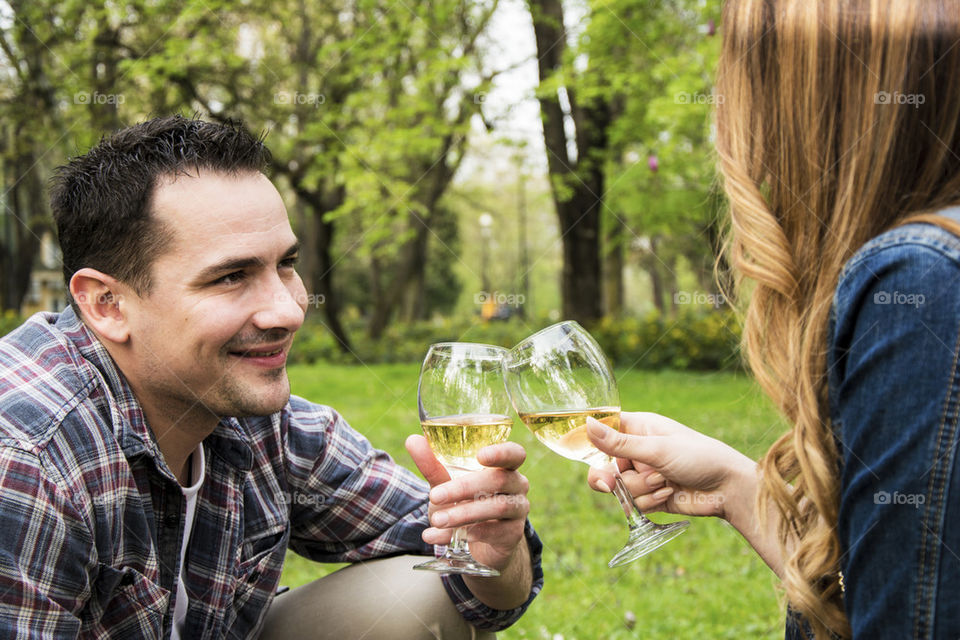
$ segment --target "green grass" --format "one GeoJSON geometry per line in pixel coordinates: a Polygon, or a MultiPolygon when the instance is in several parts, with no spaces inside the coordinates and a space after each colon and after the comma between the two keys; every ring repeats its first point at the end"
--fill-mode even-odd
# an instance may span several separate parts
{"type": "MultiPolygon", "coordinates": [[[[783,638],[783,617],[776,595],[774,576],[733,528],[716,519],[695,519],[686,533],[652,554],[620,569],[607,569],[606,562],[625,540],[625,523],[613,497],[592,492],[586,484],[586,466],[560,458],[541,445],[517,422],[511,438],[526,447],[529,456],[522,469],[530,481],[531,520],[544,542],[543,566],[546,578],[544,589],[524,617],[499,637],[509,639],[530,638],[550,640],[651,638],[728,639],[783,638]],[[637,621],[631,630],[624,621],[631,613],[637,621]]],[[[648,410],[662,413],[725,441],[753,457],[759,457],[782,429],[782,423],[754,384],[742,374],[618,371],[623,407],[628,410],[648,410]]],[[[414,468],[402,445],[407,435],[420,431],[416,407],[417,365],[379,365],[370,367],[321,365],[290,367],[293,393],[337,408],[351,424],[405,466],[414,468]]],[[[283,583],[294,587],[326,574],[337,566],[317,565],[290,552],[284,570],[283,583]]],[[[661,523],[675,518],[660,514],[653,517],[661,523]]]]}

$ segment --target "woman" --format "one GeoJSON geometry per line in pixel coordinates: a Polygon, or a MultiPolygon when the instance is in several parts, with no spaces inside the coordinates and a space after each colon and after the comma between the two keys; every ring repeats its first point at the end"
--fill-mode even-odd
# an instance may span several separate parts
{"type": "MultiPolygon", "coordinates": [[[[818,638],[957,638],[960,633],[960,463],[958,452],[960,284],[960,206],[960,170],[960,0],[733,0],[724,9],[725,36],[717,84],[717,148],[730,208],[729,258],[749,298],[744,321],[744,351],[755,376],[791,426],[757,465],[727,446],[659,415],[623,414],[623,435],[595,423],[589,429],[596,446],[619,457],[640,509],[727,518],[782,579],[790,607],[802,616],[788,621],[788,634],[799,637],[802,623],[818,638]]],[[[590,484],[603,491],[613,483],[610,475],[591,471],[590,484]]]]}

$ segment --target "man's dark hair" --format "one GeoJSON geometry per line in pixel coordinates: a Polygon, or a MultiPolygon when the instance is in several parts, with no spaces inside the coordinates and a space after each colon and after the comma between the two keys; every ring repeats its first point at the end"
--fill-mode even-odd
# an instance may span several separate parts
{"type": "Polygon", "coordinates": [[[151,215],[152,194],[160,178],[190,173],[194,175],[203,170],[232,174],[265,170],[271,155],[261,139],[252,138],[238,123],[217,124],[175,115],[153,119],[118,131],[103,139],[86,154],[72,159],[56,170],[51,191],[51,205],[63,256],[63,273],[68,286],[72,276],[79,268],[90,267],[112,276],[130,286],[140,295],[150,292],[152,262],[171,241],[173,233],[151,215]]]}

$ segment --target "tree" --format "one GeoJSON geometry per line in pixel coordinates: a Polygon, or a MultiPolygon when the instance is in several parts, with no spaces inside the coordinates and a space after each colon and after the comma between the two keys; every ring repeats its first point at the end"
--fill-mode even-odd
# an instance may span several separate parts
{"type": "Polygon", "coordinates": [[[600,225],[604,187],[603,162],[607,144],[606,130],[610,123],[609,102],[602,96],[596,95],[580,101],[574,82],[566,81],[570,73],[569,60],[564,59],[568,48],[562,0],[531,0],[530,4],[536,40],[540,86],[538,93],[554,203],[560,226],[563,250],[563,263],[561,281],[563,315],[589,325],[602,316],[600,241],[600,225]],[[564,125],[569,118],[573,126],[571,131],[564,125]],[[561,96],[566,98],[567,110],[562,107],[561,96]]]}
{"type": "Polygon", "coordinates": [[[269,143],[275,155],[271,169],[290,189],[307,255],[306,278],[314,299],[322,302],[327,325],[345,351],[351,346],[339,318],[341,292],[333,277],[342,258],[366,258],[371,264],[372,303],[369,325],[370,335],[379,336],[397,308],[417,309],[424,292],[426,256],[432,226],[445,214],[439,203],[462,158],[469,116],[480,108],[468,87],[485,81],[476,71],[476,42],[497,4],[460,0],[445,0],[401,8],[381,0],[310,3],[305,0],[252,1],[227,13],[200,1],[183,3],[174,24],[148,46],[130,30],[117,30],[114,45],[126,58],[119,68],[136,69],[139,86],[174,111],[187,105],[220,120],[236,119],[270,128],[269,143]],[[355,232],[340,243],[347,255],[335,256],[337,234],[355,232]]]}
{"type": "MultiPolygon", "coordinates": [[[[719,38],[715,37],[715,22],[719,17],[719,3],[696,4],[672,1],[672,9],[659,17],[628,12],[609,21],[614,37],[591,37],[591,43],[622,40],[624,28],[645,43],[629,55],[615,48],[612,55],[595,54],[608,72],[623,79],[619,113],[610,129],[611,151],[607,166],[609,188],[605,200],[609,214],[606,237],[608,257],[629,248],[650,277],[653,303],[662,313],[671,313],[675,307],[678,279],[690,270],[698,288],[706,293],[714,290],[712,271],[720,243],[719,212],[724,202],[717,188],[710,130],[711,111],[716,98],[711,92],[712,75],[719,53],[719,38]]],[[[611,268],[606,271],[607,281],[615,279],[617,271],[611,268]]],[[[603,24],[596,20],[590,24],[594,34],[603,24]]]]}
{"type": "Polygon", "coordinates": [[[371,84],[364,115],[369,126],[359,129],[350,159],[353,170],[346,173],[348,191],[365,195],[345,204],[342,213],[364,221],[364,251],[369,258],[371,301],[368,329],[369,336],[378,338],[399,309],[410,320],[424,317],[427,257],[430,245],[446,261],[459,255],[434,229],[449,228],[453,219],[442,201],[464,156],[470,117],[479,113],[481,103],[474,97],[492,78],[480,68],[478,42],[497,6],[496,0],[488,3],[452,0],[410,5],[407,12],[394,10],[385,17],[386,32],[380,38],[385,44],[377,65],[366,68],[371,84]],[[369,199],[379,195],[379,202],[369,199]]]}
{"type": "Polygon", "coordinates": [[[52,228],[45,189],[51,170],[63,147],[62,133],[67,127],[62,117],[57,87],[69,71],[55,53],[71,43],[71,31],[80,19],[77,5],[46,2],[7,2],[2,8],[9,26],[0,31],[0,48],[3,54],[2,66],[5,78],[0,96],[0,109],[3,124],[0,128],[0,172],[3,182],[3,218],[0,247],[0,308],[19,311],[30,284],[30,274],[39,249],[41,235],[52,228]]]}
{"type": "MultiPolygon", "coordinates": [[[[686,86],[686,92],[697,93],[704,83],[686,84],[693,72],[708,75],[712,67],[695,44],[704,37],[697,27],[706,22],[704,12],[689,0],[639,0],[591,1],[580,7],[586,13],[579,38],[573,39],[564,25],[564,4],[559,0],[530,0],[537,46],[540,83],[538,92],[555,206],[563,237],[564,259],[562,282],[564,315],[590,324],[606,310],[617,314],[622,306],[624,247],[638,238],[657,267],[650,266],[652,275],[664,269],[671,275],[676,267],[659,259],[659,253],[669,241],[648,236],[650,199],[629,197],[621,182],[648,168],[648,157],[656,154],[660,139],[680,130],[652,115],[654,101],[670,91],[673,82],[686,86]]],[[[702,118],[695,124],[696,135],[684,137],[683,144],[701,150],[707,149],[707,120],[702,118]]],[[[680,215],[668,225],[671,236],[686,236],[691,233],[680,215]]],[[[707,154],[697,158],[696,169],[685,172],[702,177],[702,167],[713,168],[707,154]]],[[[670,189],[687,189],[690,185],[670,181],[670,189]]],[[[642,195],[660,197],[667,192],[650,190],[642,195]]],[[[689,125],[695,115],[684,113],[683,126],[689,125]]],[[[655,291],[663,283],[653,278],[655,291]]],[[[710,3],[708,15],[716,8],[710,3]]]]}

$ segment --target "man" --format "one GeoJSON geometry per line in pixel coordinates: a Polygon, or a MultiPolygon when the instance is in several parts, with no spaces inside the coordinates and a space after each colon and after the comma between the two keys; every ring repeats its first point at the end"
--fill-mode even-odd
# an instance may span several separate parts
{"type": "Polygon", "coordinates": [[[408,451],[434,490],[375,449],[331,409],[291,396],[284,365],[293,335],[303,321],[306,295],[294,267],[299,249],[279,193],[261,171],[270,157],[264,145],[238,128],[175,117],[159,118],[118,132],[58,171],[52,199],[72,306],[61,314],[38,314],[0,343],[0,638],[230,638],[469,637],[513,623],[540,589],[539,542],[527,521],[526,480],[517,470],[525,454],[515,442],[489,447],[479,457],[487,468],[451,482],[420,435],[408,438],[408,451]],[[499,578],[444,577],[409,570],[414,560],[399,554],[427,554],[459,525],[480,523],[472,550],[477,559],[502,571],[499,578]],[[325,579],[274,598],[287,547],[315,560],[358,563],[325,579]]]}

